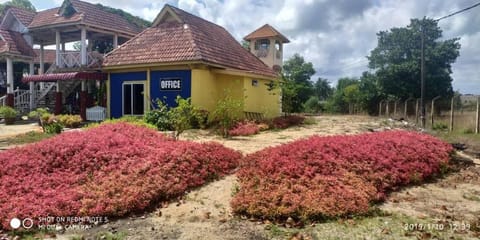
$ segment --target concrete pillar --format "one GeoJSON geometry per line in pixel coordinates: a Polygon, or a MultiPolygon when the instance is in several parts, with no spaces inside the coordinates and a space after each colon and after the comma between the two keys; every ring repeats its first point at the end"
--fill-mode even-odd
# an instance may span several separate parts
{"type": "Polygon", "coordinates": [[[14,85],[13,66],[13,62],[12,58],[8,57],[6,58],[7,70],[7,90],[6,105],[12,107],[13,109],[14,105],[14,85]]]}
{"type": "Polygon", "coordinates": [[[86,38],[87,32],[85,27],[82,27],[81,30],[81,65],[87,65],[87,47],[86,38]]]}
{"type": "Polygon", "coordinates": [[[62,42],[61,47],[63,48],[61,49],[63,53],[66,51],[65,42],[62,42]]]}
{"type": "MultiPolygon", "coordinates": [[[[36,93],[35,84],[32,80],[30,83],[29,81],[29,91],[30,95],[29,104],[30,110],[33,110],[35,107],[36,93]]],[[[29,64],[29,75],[34,75],[34,63],[32,60],[29,64]]]]}
{"type": "Polygon", "coordinates": [[[86,121],[86,113],[87,99],[86,84],[86,80],[82,80],[81,84],[80,101],[80,115],[83,121],[86,121]]]}
{"type": "Polygon", "coordinates": [[[61,114],[62,110],[62,105],[63,107],[62,100],[62,93],[60,89],[60,84],[58,80],[56,83],[56,90],[55,101],[55,105],[54,114],[56,115],[61,114]]]}
{"type": "Polygon", "coordinates": [[[42,43],[40,46],[40,57],[39,55],[40,60],[40,64],[39,73],[38,73],[39,75],[44,74],[45,71],[44,66],[44,46],[42,43]]]}
{"type": "Polygon", "coordinates": [[[118,36],[116,33],[113,37],[113,47],[115,50],[118,46],[118,36]]]}
{"type": "Polygon", "coordinates": [[[60,47],[61,41],[61,36],[59,31],[57,30],[55,31],[56,41],[56,64],[57,66],[61,66],[60,51],[61,45],[60,47]]]}

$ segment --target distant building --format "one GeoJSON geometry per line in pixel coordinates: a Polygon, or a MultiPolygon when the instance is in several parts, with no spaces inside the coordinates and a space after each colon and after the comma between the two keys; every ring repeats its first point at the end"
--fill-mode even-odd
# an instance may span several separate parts
{"type": "Polygon", "coordinates": [[[278,72],[282,69],[283,63],[283,44],[291,42],[283,35],[274,28],[268,24],[266,24],[243,38],[245,41],[249,42],[250,51],[259,58],[266,64],[273,69],[278,72]]]}

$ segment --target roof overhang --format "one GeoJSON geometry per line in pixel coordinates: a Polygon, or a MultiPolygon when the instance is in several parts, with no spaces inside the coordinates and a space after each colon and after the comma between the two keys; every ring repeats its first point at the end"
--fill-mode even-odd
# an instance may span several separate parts
{"type": "Polygon", "coordinates": [[[54,82],[58,81],[81,80],[106,80],[108,77],[106,73],[96,72],[69,72],[67,73],[58,73],[50,74],[36,75],[32,75],[26,76],[22,78],[22,82],[26,83],[29,82],[54,82]]]}

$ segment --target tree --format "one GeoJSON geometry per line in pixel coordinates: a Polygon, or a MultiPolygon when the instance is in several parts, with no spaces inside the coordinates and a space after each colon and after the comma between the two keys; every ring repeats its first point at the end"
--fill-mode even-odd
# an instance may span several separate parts
{"type": "Polygon", "coordinates": [[[317,98],[321,101],[327,100],[333,93],[333,89],[330,85],[330,83],[327,79],[319,78],[318,78],[314,85],[314,91],[317,98]]]}
{"type": "Polygon", "coordinates": [[[327,102],[326,107],[329,112],[342,113],[348,113],[351,109],[348,104],[352,103],[359,98],[355,97],[356,93],[357,95],[359,81],[355,78],[351,78],[345,77],[338,80],[336,88],[335,87],[334,92],[327,102]],[[356,87],[348,87],[353,85],[356,87]],[[347,91],[347,96],[346,94],[347,91]]]}
{"type": "Polygon", "coordinates": [[[385,97],[382,93],[378,84],[376,76],[374,74],[367,72],[363,72],[358,85],[359,90],[360,94],[360,105],[361,109],[367,111],[370,115],[378,114],[378,104],[381,100],[385,98],[385,97]]]}
{"type": "Polygon", "coordinates": [[[36,9],[32,3],[28,0],[10,0],[12,1],[8,1],[2,4],[0,4],[0,12],[3,12],[4,8],[8,6],[13,6],[25,9],[31,11],[36,12],[36,9]]]}
{"type": "MultiPolygon", "coordinates": [[[[313,87],[312,83],[310,79],[315,73],[312,62],[305,62],[304,58],[298,54],[294,54],[291,58],[284,63],[282,75],[283,75],[283,81],[287,84],[283,84],[282,91],[283,94],[288,91],[294,91],[289,97],[291,98],[291,112],[298,112],[302,110],[302,104],[306,102],[313,93],[313,87]]],[[[282,95],[284,97],[286,96],[282,95]]]]}
{"type": "Polygon", "coordinates": [[[378,43],[376,48],[372,50],[370,56],[368,56],[370,68],[375,71],[379,87],[383,94],[393,96],[399,99],[406,99],[410,97],[420,98],[421,75],[420,66],[422,27],[425,34],[425,87],[426,98],[430,99],[436,96],[449,97],[453,94],[451,73],[452,71],[451,66],[459,55],[460,44],[458,42],[459,38],[440,40],[442,36],[442,31],[438,26],[438,22],[431,19],[412,19],[408,26],[399,28],[393,28],[388,31],[382,31],[377,34],[378,38],[378,43]]]}

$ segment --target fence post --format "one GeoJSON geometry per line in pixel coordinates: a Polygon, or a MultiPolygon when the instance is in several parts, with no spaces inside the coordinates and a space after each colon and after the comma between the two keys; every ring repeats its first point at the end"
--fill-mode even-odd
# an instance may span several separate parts
{"type": "Polygon", "coordinates": [[[379,117],[381,117],[382,113],[382,104],[383,100],[382,99],[379,103],[379,117]]]}
{"type": "Polygon", "coordinates": [[[404,117],[407,121],[408,117],[408,101],[412,100],[411,96],[410,98],[406,99],[404,105],[405,103],[404,108],[404,117]]]}
{"type": "Polygon", "coordinates": [[[398,116],[397,115],[397,107],[399,100],[395,100],[394,105],[394,117],[398,116]]]}
{"type": "Polygon", "coordinates": [[[389,100],[387,100],[386,103],[386,117],[388,118],[390,114],[389,111],[389,100]]]}
{"type": "Polygon", "coordinates": [[[454,101],[455,97],[456,96],[452,97],[451,102],[450,120],[450,124],[449,129],[450,132],[453,132],[454,122],[454,101]]]}
{"type": "Polygon", "coordinates": [[[432,99],[431,110],[431,127],[433,130],[434,121],[435,105],[434,105],[436,100],[440,98],[440,96],[438,96],[432,99]]]}
{"type": "Polygon", "coordinates": [[[416,100],[415,116],[416,120],[416,124],[418,124],[419,116],[419,99],[416,100]]]}
{"type": "Polygon", "coordinates": [[[478,134],[479,134],[480,128],[479,130],[480,126],[480,96],[477,97],[476,112],[476,124],[475,133],[478,134]]]}

